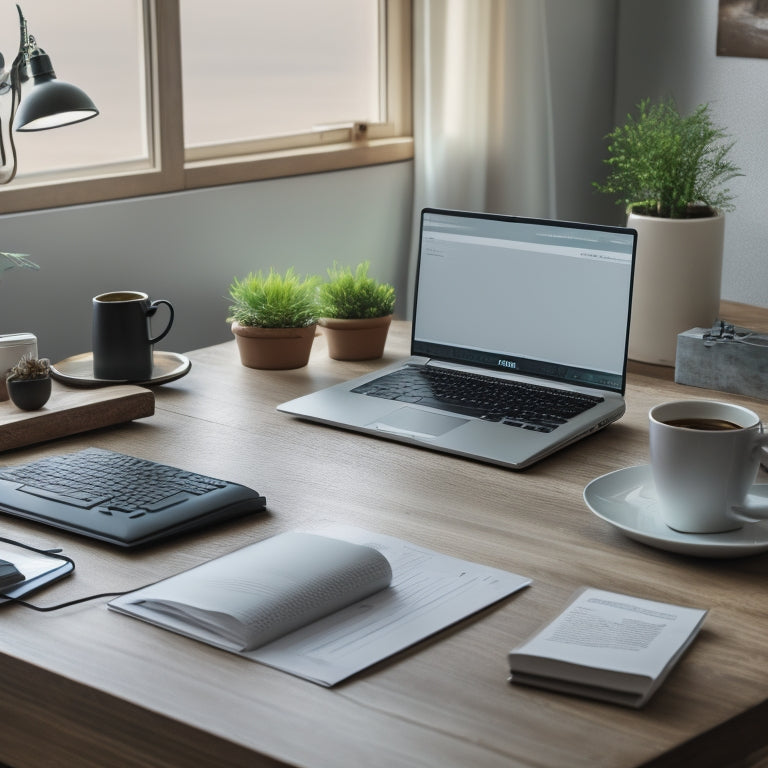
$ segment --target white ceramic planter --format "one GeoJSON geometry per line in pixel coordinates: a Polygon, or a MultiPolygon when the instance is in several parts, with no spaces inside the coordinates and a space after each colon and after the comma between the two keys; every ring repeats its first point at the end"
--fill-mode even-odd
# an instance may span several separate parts
{"type": "Polygon", "coordinates": [[[678,334],[695,327],[710,327],[719,315],[725,218],[722,214],[714,217],[691,219],[668,219],[630,214],[626,225],[638,231],[629,345],[629,357],[634,360],[674,367],[678,334]]]}

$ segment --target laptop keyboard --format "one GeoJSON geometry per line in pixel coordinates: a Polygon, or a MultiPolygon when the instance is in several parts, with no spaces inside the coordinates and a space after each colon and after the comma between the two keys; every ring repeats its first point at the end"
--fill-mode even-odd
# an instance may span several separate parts
{"type": "Polygon", "coordinates": [[[47,457],[26,464],[0,468],[0,511],[32,519],[72,531],[126,546],[134,545],[264,508],[265,498],[247,487],[136,457],[96,448],[89,448],[74,453],[47,457]]]}
{"type": "Polygon", "coordinates": [[[352,390],[359,394],[402,402],[416,403],[433,408],[540,432],[550,432],[570,419],[603,401],[601,397],[566,391],[549,387],[428,366],[424,367],[407,367],[374,380],[352,390]]]}

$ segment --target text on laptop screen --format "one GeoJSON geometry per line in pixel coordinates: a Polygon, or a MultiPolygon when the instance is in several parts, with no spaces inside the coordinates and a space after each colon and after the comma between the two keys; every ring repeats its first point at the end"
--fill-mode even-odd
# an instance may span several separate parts
{"type": "Polygon", "coordinates": [[[635,237],[631,230],[477,214],[467,215],[426,209],[423,213],[414,321],[412,354],[538,376],[581,385],[623,392],[635,237]]]}

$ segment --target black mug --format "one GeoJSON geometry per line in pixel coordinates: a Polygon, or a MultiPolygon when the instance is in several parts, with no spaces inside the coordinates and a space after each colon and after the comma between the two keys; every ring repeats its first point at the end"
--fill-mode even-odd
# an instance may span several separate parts
{"type": "Polygon", "coordinates": [[[118,291],[101,294],[93,298],[92,346],[94,374],[95,379],[122,381],[147,381],[152,378],[153,366],[152,346],[166,336],[174,320],[174,311],[171,303],[163,299],[151,301],[146,293],[134,291],[118,291]],[[164,330],[156,337],[151,336],[150,318],[154,315],[161,304],[165,304],[170,312],[168,323],[164,330]]]}

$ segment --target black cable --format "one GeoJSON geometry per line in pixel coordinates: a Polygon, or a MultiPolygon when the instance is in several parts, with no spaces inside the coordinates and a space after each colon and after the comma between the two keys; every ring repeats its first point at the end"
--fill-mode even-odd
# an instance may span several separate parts
{"type": "Polygon", "coordinates": [[[41,554],[64,560],[72,564],[73,568],[75,567],[74,561],[65,555],[61,554],[61,548],[54,548],[46,550],[31,546],[15,540],[4,537],[0,537],[0,542],[6,543],[41,554]]]}
{"type": "Polygon", "coordinates": [[[127,592],[117,592],[113,593],[103,593],[80,598],[59,604],[44,607],[35,605],[22,599],[9,596],[4,594],[0,594],[0,598],[4,598],[11,602],[31,609],[40,612],[46,612],[58,610],[73,605],[100,598],[121,596],[127,594],[127,592]]]}

